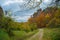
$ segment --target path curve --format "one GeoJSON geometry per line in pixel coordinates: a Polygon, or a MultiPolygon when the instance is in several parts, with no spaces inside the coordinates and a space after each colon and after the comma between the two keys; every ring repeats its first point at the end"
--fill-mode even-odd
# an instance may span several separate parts
{"type": "Polygon", "coordinates": [[[39,29],[39,32],[34,35],[27,40],[42,40],[43,34],[43,29],[39,29]]]}

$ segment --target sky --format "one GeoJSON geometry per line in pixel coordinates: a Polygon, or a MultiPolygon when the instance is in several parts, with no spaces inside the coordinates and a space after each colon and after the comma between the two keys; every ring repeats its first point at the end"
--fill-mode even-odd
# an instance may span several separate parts
{"type": "MultiPolygon", "coordinates": [[[[23,8],[23,4],[27,2],[28,1],[22,0],[0,0],[0,5],[3,9],[5,11],[11,10],[12,14],[12,18],[13,18],[18,22],[26,22],[31,16],[31,15],[35,14],[33,13],[39,8],[29,10],[25,10],[25,11],[23,10],[27,8],[23,8]]],[[[38,7],[42,9],[42,10],[46,8],[51,4],[53,0],[42,0],[42,2],[38,7]]],[[[37,0],[37,2],[40,2],[40,0],[37,0]]]]}

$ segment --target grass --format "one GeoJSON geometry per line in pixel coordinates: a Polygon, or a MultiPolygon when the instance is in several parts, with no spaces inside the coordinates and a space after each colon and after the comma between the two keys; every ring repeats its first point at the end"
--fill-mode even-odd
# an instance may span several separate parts
{"type": "MultiPolygon", "coordinates": [[[[10,38],[6,32],[2,29],[0,29],[0,40],[25,40],[29,38],[34,35],[34,34],[38,32],[38,30],[33,31],[29,32],[21,31],[14,31],[12,32],[16,35],[10,38]]],[[[44,29],[43,40],[60,40],[60,28],[42,28],[44,29]]]]}
{"type": "Polygon", "coordinates": [[[60,40],[60,28],[46,28],[45,27],[44,32],[43,40],[60,40]]]}
{"type": "Polygon", "coordinates": [[[10,39],[7,33],[2,29],[0,29],[0,40],[10,40],[10,39]]]}
{"type": "Polygon", "coordinates": [[[9,37],[8,33],[5,32],[4,29],[0,29],[0,40],[25,40],[33,35],[37,32],[39,31],[37,30],[29,32],[21,31],[13,31],[14,35],[15,36],[9,37]]]}
{"type": "Polygon", "coordinates": [[[25,40],[33,35],[37,32],[38,32],[38,30],[34,30],[36,31],[28,32],[28,33],[24,31],[14,31],[12,32],[16,35],[13,37],[12,36],[12,40],[25,40]]]}

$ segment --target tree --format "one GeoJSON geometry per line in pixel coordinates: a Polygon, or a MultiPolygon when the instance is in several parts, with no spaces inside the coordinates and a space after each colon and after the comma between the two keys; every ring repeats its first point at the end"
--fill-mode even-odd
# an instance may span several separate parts
{"type": "Polygon", "coordinates": [[[56,8],[58,9],[54,12],[54,17],[50,20],[46,26],[49,27],[60,27],[60,20],[59,22],[60,18],[60,8],[56,8]]]}
{"type": "Polygon", "coordinates": [[[1,7],[0,8],[0,28],[5,30],[5,33],[6,31],[9,35],[10,36],[14,35],[13,34],[11,30],[11,25],[12,27],[11,23],[15,22],[11,19],[13,18],[7,17],[5,17],[3,11],[1,7]]]}
{"type": "Polygon", "coordinates": [[[2,18],[3,14],[3,10],[0,6],[0,18],[2,18]]]}
{"type": "Polygon", "coordinates": [[[36,24],[38,28],[45,27],[46,27],[47,24],[53,24],[56,22],[54,20],[56,19],[53,17],[58,17],[59,14],[60,16],[59,11],[59,9],[55,7],[48,7],[50,8],[46,8],[44,11],[40,10],[34,13],[33,16],[27,21],[30,21],[30,23],[36,23],[36,24]],[[57,16],[54,16],[55,15],[57,16]],[[53,21],[55,22],[52,22],[53,21]],[[50,22],[51,23],[49,23],[49,22],[50,22]]]}

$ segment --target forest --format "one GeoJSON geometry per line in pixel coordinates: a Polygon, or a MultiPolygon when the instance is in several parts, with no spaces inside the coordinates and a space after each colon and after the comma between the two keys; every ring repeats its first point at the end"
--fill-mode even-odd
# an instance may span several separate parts
{"type": "MultiPolygon", "coordinates": [[[[0,7],[0,40],[60,40],[60,6],[59,5],[57,5],[57,3],[56,4],[55,6],[47,7],[46,9],[42,10],[42,9],[39,9],[36,12],[35,11],[33,15],[31,15],[31,17],[28,20],[27,22],[15,22],[15,20],[13,18],[11,18],[11,15],[8,13],[9,14],[9,17],[8,17],[4,15],[4,13],[2,7],[0,7]],[[33,36],[36,34],[37,34],[34,38],[33,36]],[[37,34],[39,32],[39,34],[37,34]],[[40,35],[39,37],[38,35],[40,35]],[[39,38],[40,37],[40,39],[39,38]],[[42,30],[41,30],[42,29],[42,30]],[[40,32],[39,31],[40,31],[40,32]],[[43,35],[42,34],[43,34],[43,35]],[[41,35],[42,35],[42,36],[41,35]],[[36,36],[37,36],[37,37],[36,36]],[[42,36],[43,36],[43,37],[42,36]],[[31,38],[32,37],[32,38],[31,38]],[[42,38],[41,38],[42,37],[42,38]]],[[[59,0],[55,2],[58,2],[59,0]]]]}

